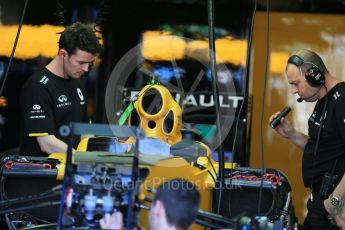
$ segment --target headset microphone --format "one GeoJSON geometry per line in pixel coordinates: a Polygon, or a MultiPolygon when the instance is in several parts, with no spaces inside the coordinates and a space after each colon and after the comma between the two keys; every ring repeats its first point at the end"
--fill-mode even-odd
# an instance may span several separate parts
{"type": "Polygon", "coordinates": [[[305,98],[301,98],[301,97],[297,99],[298,104],[299,103],[303,101],[303,100],[307,100],[312,98],[321,90],[322,86],[323,86],[325,85],[321,85],[314,94],[310,96],[305,98]]]}

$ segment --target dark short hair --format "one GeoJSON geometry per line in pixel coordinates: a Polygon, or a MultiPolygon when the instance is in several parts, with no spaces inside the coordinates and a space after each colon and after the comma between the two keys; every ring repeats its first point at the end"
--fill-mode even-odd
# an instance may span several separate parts
{"type": "Polygon", "coordinates": [[[64,49],[70,54],[74,54],[78,48],[79,49],[88,52],[95,55],[99,54],[101,51],[101,45],[95,33],[91,27],[87,25],[80,22],[76,22],[72,24],[66,27],[66,28],[61,34],[59,41],[59,50],[64,49]]]}
{"type": "Polygon", "coordinates": [[[196,185],[191,182],[184,179],[178,178],[164,182],[157,188],[154,203],[158,200],[162,202],[165,208],[168,224],[183,229],[188,229],[191,224],[193,223],[196,218],[198,210],[200,199],[200,195],[197,189],[196,185]]]}

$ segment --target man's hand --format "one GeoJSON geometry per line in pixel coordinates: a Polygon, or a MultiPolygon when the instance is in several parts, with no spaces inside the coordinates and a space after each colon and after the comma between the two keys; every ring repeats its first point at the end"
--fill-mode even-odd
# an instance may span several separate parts
{"type": "MultiPolygon", "coordinates": [[[[280,122],[274,130],[279,134],[284,137],[288,139],[300,148],[303,149],[304,149],[305,146],[309,138],[309,137],[302,133],[296,130],[295,129],[291,124],[291,123],[286,117],[282,117],[284,118],[281,118],[280,122]]],[[[269,122],[271,122],[274,118],[278,116],[280,112],[277,112],[270,117],[269,122]]]]}
{"type": "Polygon", "coordinates": [[[324,200],[324,206],[326,210],[330,215],[331,213],[334,209],[334,206],[331,204],[330,199],[331,198],[328,198],[324,200]]]}
{"type": "MultiPolygon", "coordinates": [[[[290,139],[290,137],[292,137],[295,131],[295,130],[291,124],[289,120],[284,117],[282,118],[281,118],[280,122],[275,129],[275,131],[284,137],[290,139]]],[[[270,117],[269,122],[272,122],[273,119],[277,117],[280,113],[281,112],[277,112],[270,117]]]]}
{"type": "Polygon", "coordinates": [[[110,215],[109,213],[105,214],[105,215],[100,221],[100,225],[101,229],[118,230],[124,229],[123,228],[123,216],[121,212],[114,212],[114,213],[110,215]]]}
{"type": "Polygon", "coordinates": [[[37,136],[36,138],[40,148],[42,152],[44,152],[48,154],[55,153],[66,153],[67,151],[67,144],[61,140],[55,137],[55,135],[47,135],[43,136],[37,136]]]}

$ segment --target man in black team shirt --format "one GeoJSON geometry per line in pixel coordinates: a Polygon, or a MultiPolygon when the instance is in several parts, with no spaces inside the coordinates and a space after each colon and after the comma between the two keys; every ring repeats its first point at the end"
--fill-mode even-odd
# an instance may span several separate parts
{"type": "Polygon", "coordinates": [[[71,122],[87,122],[86,101],[83,85],[80,79],[89,69],[95,58],[101,52],[101,46],[92,28],[79,22],[67,26],[60,36],[58,53],[52,61],[42,70],[36,73],[27,80],[22,90],[21,99],[21,121],[22,125],[21,136],[20,151],[22,155],[39,156],[45,156],[50,153],[57,152],[64,153],[67,149],[67,138],[60,135],[59,128],[63,125],[67,125],[71,122]]]}
{"type": "MultiPolygon", "coordinates": [[[[308,136],[296,130],[295,130],[287,118],[282,118],[280,124],[274,129],[277,133],[293,142],[297,146],[304,150],[302,164],[302,173],[305,186],[311,188],[311,195],[307,205],[308,212],[303,224],[303,229],[336,229],[336,226],[331,224],[327,215],[339,205],[339,201],[345,197],[345,179],[344,175],[345,169],[345,83],[337,81],[328,71],[323,61],[315,52],[308,50],[300,50],[289,58],[286,68],[286,73],[288,81],[291,86],[291,92],[299,96],[298,102],[316,102],[315,108],[308,121],[308,136]]],[[[271,121],[280,113],[276,113],[270,117],[271,121]]]]}

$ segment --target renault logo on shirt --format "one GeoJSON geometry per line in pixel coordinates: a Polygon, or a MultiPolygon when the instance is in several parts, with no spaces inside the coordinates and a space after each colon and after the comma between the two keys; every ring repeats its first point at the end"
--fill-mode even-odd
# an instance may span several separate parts
{"type": "Polygon", "coordinates": [[[72,105],[71,104],[70,100],[69,102],[67,96],[65,95],[61,95],[58,97],[58,101],[62,103],[58,103],[57,106],[57,108],[68,106],[72,105]]]}
{"type": "Polygon", "coordinates": [[[77,92],[80,99],[80,103],[81,105],[85,104],[84,97],[82,92],[80,88],[77,88],[77,92]]]}
{"type": "Polygon", "coordinates": [[[81,88],[77,88],[77,92],[80,99],[82,102],[84,99],[84,97],[80,89],[81,88]]]}
{"type": "Polygon", "coordinates": [[[61,103],[62,103],[67,101],[67,97],[64,95],[60,95],[58,99],[61,103]]]}

